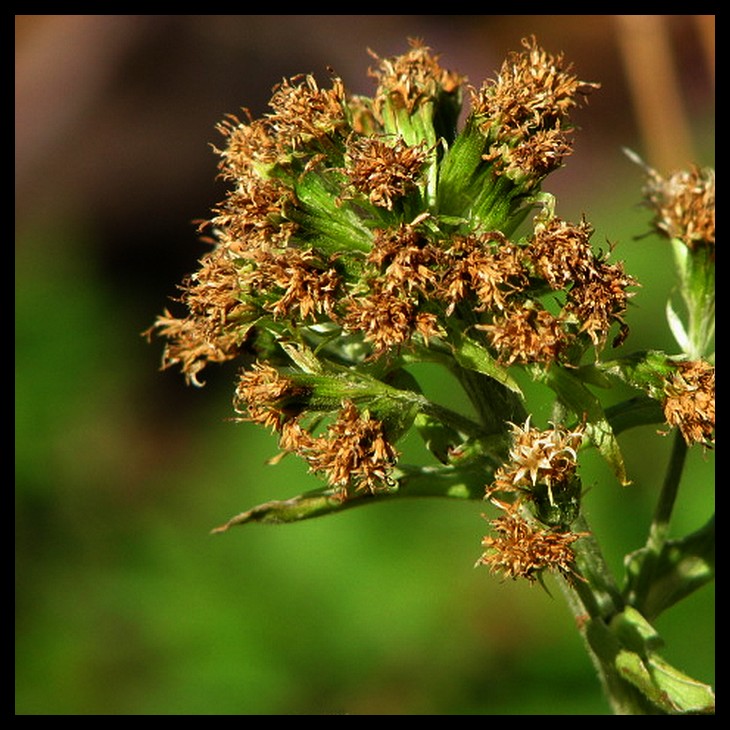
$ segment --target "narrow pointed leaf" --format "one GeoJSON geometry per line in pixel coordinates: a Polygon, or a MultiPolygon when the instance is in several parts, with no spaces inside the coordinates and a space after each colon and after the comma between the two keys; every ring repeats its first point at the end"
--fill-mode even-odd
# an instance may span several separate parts
{"type": "Polygon", "coordinates": [[[518,384],[504,367],[500,365],[487,349],[474,340],[460,332],[452,330],[450,338],[453,354],[459,365],[463,367],[489,376],[513,392],[522,397],[522,392],[518,384]]]}
{"type": "Polygon", "coordinates": [[[668,298],[666,305],[666,313],[668,324],[673,335],[682,352],[691,352],[691,343],[681,319],[674,309],[671,300],[668,298]]]}
{"type": "Polygon", "coordinates": [[[465,469],[443,466],[429,467],[401,466],[395,473],[392,486],[374,494],[368,493],[359,494],[344,500],[335,497],[331,489],[325,488],[310,491],[286,500],[276,500],[263,503],[233,517],[220,526],[211,530],[212,534],[223,533],[235,526],[255,523],[266,524],[285,524],[341,512],[352,508],[394,499],[413,497],[441,497],[476,500],[483,499],[485,486],[493,476],[489,470],[482,468],[465,469]]]}

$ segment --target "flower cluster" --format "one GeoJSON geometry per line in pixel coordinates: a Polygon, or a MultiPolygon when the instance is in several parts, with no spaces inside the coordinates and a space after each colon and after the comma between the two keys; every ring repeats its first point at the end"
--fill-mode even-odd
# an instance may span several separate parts
{"type": "Polygon", "coordinates": [[[591,246],[592,227],[585,221],[574,224],[555,216],[553,199],[540,189],[544,179],[570,151],[571,113],[597,85],[579,80],[561,56],[548,55],[532,38],[508,58],[496,78],[470,91],[471,109],[458,129],[466,80],[441,66],[439,58],[418,40],[400,57],[375,59],[373,97],[351,95],[337,76],[326,89],[310,75],[285,79],[273,89],[268,112],[260,118],[228,116],[218,127],[225,141],[218,152],[220,175],[230,190],[201,229],[212,249],[200,259],[200,269],[183,283],[179,301],[187,311],[176,317],[167,309],[149,330],[165,339],[162,368],[179,366],[189,383],[202,386],[201,372],[208,364],[237,360],[242,369],[233,404],[239,415],[278,431],[283,449],[299,454],[340,496],[387,487],[397,454],[395,443],[418,416],[429,419],[426,399],[383,397],[383,389],[403,381],[408,364],[438,361],[451,369],[482,411],[480,424],[453,417],[447,453],[488,453],[493,465],[505,458],[504,448],[479,442],[481,435],[507,438],[509,416],[524,417],[506,368],[525,365],[545,370],[555,366],[576,367],[591,350],[597,357],[615,328],[614,345],[626,337],[625,311],[635,280],[591,246]],[[484,413],[489,402],[510,404],[505,416],[484,413]],[[535,213],[532,228],[517,236],[530,211],[535,213]],[[402,411],[382,406],[390,398],[402,411]]]}
{"type": "MultiPolygon", "coordinates": [[[[648,167],[645,195],[656,231],[669,238],[680,281],[667,306],[668,323],[680,348],[679,356],[650,350],[605,359],[607,348],[623,345],[629,333],[625,314],[638,283],[613,256],[613,243],[596,250],[590,222],[563,220],[542,183],[571,153],[572,114],[599,85],[579,80],[562,56],[550,54],[529,37],[480,88],[469,87],[419,40],[400,56],[374,59],[372,97],[352,95],[336,75],[326,87],[309,74],[286,79],[273,88],[267,113],[256,119],[246,110],[219,123],[218,170],[228,192],[199,230],[210,248],[180,287],[178,315],[166,308],[146,334],[163,337],[162,368],[179,367],[190,385],[202,386],[201,371],[210,364],[232,361],[239,366],[233,402],[236,418],[269,429],[278,441],[278,456],[297,455],[323,484],[240,513],[215,531],[250,522],[289,522],[395,497],[438,496],[487,501],[497,512],[477,563],[506,578],[538,581],[551,572],[571,588],[582,626],[600,629],[600,642],[619,648],[595,656],[609,664],[607,687],[624,672],[633,692],[651,682],[652,652],[636,649],[654,629],[624,631],[628,613],[657,601],[670,604],[703,582],[711,567],[698,558],[707,536],[699,533],[663,545],[657,520],[646,548],[629,555],[627,591],[614,587],[581,513],[583,492],[577,457],[583,447],[594,446],[622,485],[630,482],[616,435],[631,426],[667,422],[679,444],[714,446],[715,374],[710,351],[714,334],[714,172],[696,168],[665,179],[648,167]],[[533,427],[524,382],[550,388],[555,423],[547,430],[533,427]],[[592,387],[610,387],[612,377],[634,389],[631,396],[605,409],[592,387]],[[687,584],[676,569],[685,555],[700,566],[687,584]],[[449,377],[449,390],[427,375],[435,372],[449,377]],[[402,453],[414,453],[424,463],[402,464],[402,453]]],[[[665,672],[646,697],[684,696],[684,682],[665,672]]],[[[673,458],[657,515],[670,512],[682,459],[673,458]]]]}
{"type": "Polygon", "coordinates": [[[367,411],[361,412],[352,401],[336,402],[325,394],[321,383],[294,375],[288,378],[271,365],[257,363],[240,374],[233,405],[240,417],[269,427],[279,434],[279,445],[283,452],[297,454],[307,462],[312,472],[323,475],[332,488],[335,497],[344,500],[353,492],[363,490],[373,493],[391,484],[389,475],[398,455],[387,436],[385,425],[367,411]],[[324,414],[335,415],[323,433],[314,433],[324,414]]]}
{"type": "Polygon", "coordinates": [[[571,110],[578,105],[579,98],[587,96],[598,84],[581,81],[571,73],[571,66],[565,62],[562,54],[553,55],[540,48],[533,37],[523,40],[524,52],[511,52],[505,60],[496,79],[486,81],[478,91],[472,90],[472,103],[476,119],[482,131],[490,137],[491,145],[485,159],[495,160],[502,171],[509,176],[524,178],[535,182],[560,166],[563,159],[572,149],[568,136],[571,130],[565,123],[571,110]]]}
{"type": "Polygon", "coordinates": [[[577,454],[584,437],[584,427],[571,430],[555,427],[544,431],[532,428],[529,416],[523,427],[513,423],[512,444],[509,453],[509,460],[495,472],[494,481],[486,488],[486,497],[505,513],[489,522],[497,535],[485,537],[482,544],[487,549],[478,562],[512,578],[523,577],[533,581],[544,569],[556,571],[570,579],[575,573],[572,544],[584,534],[570,531],[570,524],[579,516],[581,484],[577,474],[577,454]]]}

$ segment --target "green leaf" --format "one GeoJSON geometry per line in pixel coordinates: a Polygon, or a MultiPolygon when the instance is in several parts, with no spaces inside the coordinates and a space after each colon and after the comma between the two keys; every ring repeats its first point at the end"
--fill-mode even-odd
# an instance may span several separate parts
{"type": "Polygon", "coordinates": [[[650,674],[653,680],[653,684],[659,691],[663,706],[674,712],[695,714],[699,713],[708,714],[715,714],[715,694],[710,686],[693,679],[670,665],[659,656],[654,653],[650,653],[647,663],[650,674]]]}
{"type": "Polygon", "coordinates": [[[352,508],[398,498],[423,497],[438,497],[477,500],[484,498],[485,485],[492,479],[493,473],[483,468],[457,468],[444,466],[422,467],[403,465],[394,471],[392,484],[378,492],[359,494],[344,500],[337,498],[329,488],[316,489],[288,499],[270,501],[256,506],[231,518],[224,524],[212,530],[212,534],[223,533],[235,526],[255,523],[266,524],[286,524],[342,512],[352,508]]]}
{"type": "Polygon", "coordinates": [[[601,673],[608,697],[616,714],[638,714],[649,715],[666,713],[653,703],[637,682],[632,682],[628,675],[639,677],[644,673],[641,658],[638,654],[622,647],[616,635],[602,620],[593,618],[585,622],[583,629],[585,637],[601,673]]]}
{"type": "Polygon", "coordinates": [[[327,514],[332,514],[362,503],[365,497],[343,501],[333,496],[331,490],[322,489],[313,491],[285,500],[274,500],[256,506],[231,518],[224,524],[211,530],[211,534],[218,534],[226,531],[234,526],[252,523],[273,524],[285,524],[304,520],[327,514]]]}
{"type": "Polygon", "coordinates": [[[482,155],[487,141],[474,120],[470,117],[441,162],[437,193],[438,213],[448,216],[469,217],[473,204],[472,187],[478,171],[483,164],[482,155]]]}
{"type": "Polygon", "coordinates": [[[634,353],[624,357],[605,362],[597,363],[596,367],[606,374],[614,377],[639,390],[646,392],[649,396],[658,400],[663,400],[665,383],[676,367],[675,360],[664,352],[655,350],[648,350],[634,353]]]}
{"type": "Polygon", "coordinates": [[[682,352],[691,352],[691,345],[689,337],[679,315],[675,311],[670,298],[666,304],[666,316],[671,331],[682,352]]]}
{"type": "Polygon", "coordinates": [[[670,665],[655,652],[663,644],[655,629],[639,611],[629,606],[611,621],[610,629],[617,637],[622,648],[616,655],[615,663],[620,674],[638,688],[653,702],[668,713],[701,713],[714,712],[715,701],[714,694],[709,686],[689,677],[670,665]]]}
{"type": "Polygon", "coordinates": [[[614,616],[608,627],[602,620],[590,619],[584,627],[586,639],[602,671],[609,693],[618,714],[705,714],[714,713],[715,705],[714,693],[711,687],[689,677],[670,665],[654,650],[661,645],[661,639],[651,625],[638,611],[630,607],[614,616]],[[632,697],[631,688],[637,695],[632,697]]]}
{"type": "Polygon", "coordinates": [[[286,211],[287,218],[300,224],[299,232],[306,232],[306,242],[329,257],[348,250],[367,252],[371,249],[372,235],[355,212],[346,205],[338,205],[341,188],[340,181],[330,180],[323,174],[316,172],[308,172],[298,178],[294,185],[297,201],[296,205],[287,206],[286,211]]]}
{"type": "Polygon", "coordinates": [[[615,435],[634,427],[655,424],[660,424],[665,422],[664,412],[659,402],[647,396],[641,395],[605,408],[605,415],[615,435]]]}
{"type": "Polygon", "coordinates": [[[616,659],[616,668],[623,677],[641,691],[651,701],[668,714],[715,714],[715,696],[711,687],[689,677],[673,667],[653,652],[645,659],[635,652],[623,649],[618,652],[616,659]]]}
{"type": "Polygon", "coordinates": [[[681,240],[671,239],[679,282],[679,289],[687,309],[687,346],[682,349],[690,358],[695,359],[706,355],[714,336],[715,326],[715,246],[699,245],[690,250],[681,240]]]}
{"type": "Polygon", "coordinates": [[[519,396],[523,397],[520,387],[505,368],[501,366],[486,348],[454,327],[449,334],[449,341],[455,359],[461,367],[489,376],[519,396]]]}

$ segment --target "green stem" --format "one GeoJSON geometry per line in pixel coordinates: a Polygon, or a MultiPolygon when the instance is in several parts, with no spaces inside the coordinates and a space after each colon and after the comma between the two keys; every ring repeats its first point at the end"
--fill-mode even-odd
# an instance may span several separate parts
{"type": "Polygon", "coordinates": [[[668,542],[671,517],[676,499],[687,454],[687,446],[681,433],[677,431],[674,436],[669,462],[645,546],[632,555],[632,559],[627,563],[629,579],[625,592],[627,603],[635,607],[651,621],[653,617],[651,590],[657,576],[661,559],[668,542]]]}
{"type": "Polygon", "coordinates": [[[659,555],[668,538],[670,521],[677,495],[687,455],[687,445],[680,431],[675,431],[670,459],[664,481],[651,526],[647,543],[647,547],[652,553],[659,555]]]}
{"type": "Polygon", "coordinates": [[[623,602],[619,588],[606,562],[599,545],[587,522],[585,517],[581,514],[571,528],[576,532],[584,533],[585,536],[575,543],[576,564],[584,581],[576,581],[575,589],[580,597],[586,611],[592,618],[602,620],[608,623],[613,617],[623,609],[623,602]]]}
{"type": "MultiPolygon", "coordinates": [[[[640,715],[655,714],[658,710],[641,692],[622,677],[616,666],[617,651],[615,641],[608,628],[612,619],[624,610],[625,606],[620,590],[610,570],[599,545],[585,517],[581,513],[571,528],[584,536],[574,544],[575,562],[579,574],[578,578],[570,580],[563,576],[558,576],[559,584],[571,611],[589,657],[595,669],[607,699],[614,713],[618,715],[640,715]]],[[[558,399],[553,406],[553,419],[559,423],[565,419],[567,412],[563,404],[558,399]]]]}
{"type": "Polygon", "coordinates": [[[575,543],[576,562],[580,575],[577,579],[568,580],[565,576],[558,576],[559,584],[574,618],[588,655],[595,669],[612,711],[618,715],[644,715],[663,714],[645,695],[622,676],[617,667],[616,660],[618,649],[616,641],[609,628],[611,620],[625,608],[618,588],[603,556],[597,541],[591,532],[584,517],[580,516],[574,524],[574,529],[588,534],[575,543]]]}

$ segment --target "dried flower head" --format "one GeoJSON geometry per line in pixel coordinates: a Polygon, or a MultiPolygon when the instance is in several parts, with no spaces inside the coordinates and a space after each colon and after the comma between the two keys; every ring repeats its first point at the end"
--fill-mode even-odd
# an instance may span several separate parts
{"type": "Polygon", "coordinates": [[[478,311],[503,310],[511,294],[525,290],[528,285],[527,271],[523,264],[521,251],[497,230],[476,236],[454,237],[448,250],[448,267],[444,275],[440,294],[448,303],[450,313],[457,303],[465,299],[472,298],[474,307],[478,311]]]}
{"type": "Polygon", "coordinates": [[[289,80],[285,79],[276,87],[269,103],[273,111],[267,115],[267,123],[276,136],[278,146],[286,152],[300,147],[312,141],[319,141],[347,128],[346,109],[346,94],[341,79],[334,77],[332,89],[320,89],[315,79],[310,75],[298,75],[289,80]]]}
{"type": "Polygon", "coordinates": [[[391,292],[400,292],[409,294],[416,292],[429,297],[439,285],[440,274],[445,258],[444,250],[429,242],[414,226],[403,225],[394,230],[386,229],[374,231],[373,247],[367,258],[368,263],[374,266],[373,279],[381,281],[384,289],[391,292]]]}
{"type": "Polygon", "coordinates": [[[562,160],[572,150],[567,136],[570,131],[569,113],[597,84],[581,81],[571,73],[571,66],[565,63],[562,54],[552,55],[539,47],[535,38],[523,39],[524,51],[510,53],[502,66],[496,79],[486,81],[478,91],[472,91],[472,106],[483,130],[492,140],[492,145],[484,159],[497,162],[509,174],[518,174],[538,181],[561,164],[562,160]]]}
{"type": "Polygon", "coordinates": [[[414,334],[419,333],[425,338],[437,336],[440,332],[435,314],[418,310],[416,301],[408,296],[401,295],[374,285],[368,293],[352,297],[346,302],[347,310],[343,322],[346,331],[362,333],[366,341],[372,343],[375,357],[378,357],[392,348],[398,348],[409,341],[414,334]]]}
{"type": "Polygon", "coordinates": [[[366,196],[373,205],[392,210],[395,202],[416,188],[417,181],[428,155],[423,145],[411,148],[400,137],[393,142],[374,137],[354,137],[347,146],[345,172],[355,189],[366,196]]]}
{"type": "Polygon", "coordinates": [[[275,162],[279,154],[277,140],[265,119],[252,119],[249,111],[244,109],[245,121],[241,121],[237,116],[230,114],[216,126],[217,130],[227,142],[224,148],[212,147],[219,157],[218,168],[222,179],[240,184],[242,180],[257,182],[261,180],[256,174],[257,166],[271,164],[275,162]]]}
{"type": "Polygon", "coordinates": [[[255,265],[244,274],[242,278],[250,294],[261,298],[263,308],[269,311],[277,318],[294,316],[302,321],[316,318],[318,314],[329,313],[333,310],[341,278],[330,262],[324,262],[311,250],[302,251],[296,248],[289,248],[284,252],[277,253],[263,249],[253,249],[241,258],[251,260],[255,265]]]}
{"type": "Polygon", "coordinates": [[[239,353],[245,334],[240,325],[250,318],[251,306],[240,299],[241,286],[238,272],[227,251],[222,247],[218,247],[201,259],[199,271],[187,278],[181,286],[183,293],[180,299],[187,307],[189,314],[182,318],[175,317],[167,309],[145,333],[149,337],[154,332],[167,339],[162,359],[162,370],[178,364],[189,383],[200,387],[203,383],[198,379],[198,373],[210,362],[221,363],[235,358],[239,353]]]}
{"type": "Polygon", "coordinates": [[[512,443],[509,453],[509,462],[497,470],[492,486],[487,491],[487,495],[498,492],[512,492],[531,488],[540,483],[549,487],[569,481],[573,478],[577,465],[577,454],[584,436],[584,428],[580,427],[570,430],[559,427],[543,430],[531,428],[529,416],[523,426],[512,424],[512,443]]]}
{"type": "Polygon", "coordinates": [[[668,425],[678,427],[688,445],[700,443],[708,447],[714,446],[715,416],[715,367],[706,362],[699,360],[676,363],[677,367],[665,386],[664,414],[668,425]]]}
{"type": "Polygon", "coordinates": [[[249,369],[240,374],[233,401],[235,411],[247,420],[259,423],[280,432],[284,424],[299,415],[303,408],[309,390],[284,376],[274,367],[265,363],[256,363],[249,369]]]}
{"type": "Polygon", "coordinates": [[[556,572],[571,580],[577,575],[575,565],[575,555],[571,545],[584,535],[568,531],[564,532],[535,528],[515,513],[508,513],[489,522],[496,534],[483,537],[482,545],[486,550],[477,562],[477,565],[485,565],[494,573],[499,573],[511,579],[524,578],[530,581],[535,581],[543,571],[548,570],[556,572]]]}
{"type": "Polygon", "coordinates": [[[481,324],[476,327],[486,332],[491,344],[498,351],[500,361],[510,365],[514,363],[549,363],[557,361],[569,343],[569,335],[563,327],[560,318],[533,302],[530,306],[519,306],[511,307],[495,318],[491,324],[481,324]]]}
{"type": "Polygon", "coordinates": [[[701,169],[694,166],[688,171],[679,171],[665,179],[654,170],[647,168],[647,180],[644,190],[647,205],[655,212],[654,225],[657,230],[671,239],[681,240],[688,248],[693,249],[700,246],[715,247],[715,171],[709,168],[701,169]]]}
{"type": "Polygon", "coordinates": [[[529,242],[526,252],[536,271],[553,290],[563,290],[577,283],[589,281],[596,273],[596,259],[590,241],[593,230],[592,226],[584,220],[577,225],[565,221],[556,216],[536,227],[535,231],[529,242]]]}
{"type": "Polygon", "coordinates": [[[623,318],[626,312],[629,298],[634,295],[627,288],[637,285],[637,281],[625,272],[622,263],[609,264],[605,262],[599,262],[591,276],[584,280],[580,280],[569,291],[564,312],[574,314],[580,326],[580,332],[586,332],[596,348],[603,348],[609,331],[614,323],[619,323],[619,332],[612,344],[617,347],[623,342],[628,334],[628,327],[623,318]]]}
{"type": "Polygon", "coordinates": [[[323,474],[342,499],[347,497],[351,489],[374,493],[389,486],[391,470],[399,454],[386,437],[382,423],[371,417],[367,411],[361,413],[352,402],[346,401],[343,405],[335,422],[330,425],[325,435],[316,437],[300,432],[290,445],[309,465],[312,472],[323,474]]]}
{"type": "Polygon", "coordinates": [[[205,384],[197,377],[208,363],[222,363],[233,359],[240,353],[240,343],[237,334],[210,331],[206,322],[192,317],[177,318],[166,309],[157,318],[154,325],[143,334],[150,336],[154,332],[166,339],[162,357],[162,370],[179,364],[187,383],[200,387],[205,384]]]}
{"type": "Polygon", "coordinates": [[[440,67],[438,56],[432,54],[429,48],[419,39],[409,39],[411,50],[400,56],[388,59],[381,59],[371,51],[371,55],[378,61],[378,68],[370,70],[370,75],[377,79],[378,87],[376,94],[376,111],[381,114],[386,100],[390,100],[395,106],[403,108],[411,114],[417,106],[429,101],[436,101],[441,93],[452,94],[459,90],[463,82],[463,76],[440,67]]]}

